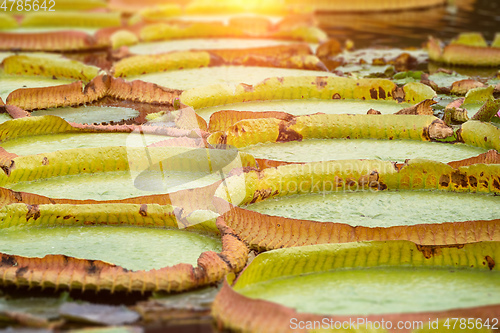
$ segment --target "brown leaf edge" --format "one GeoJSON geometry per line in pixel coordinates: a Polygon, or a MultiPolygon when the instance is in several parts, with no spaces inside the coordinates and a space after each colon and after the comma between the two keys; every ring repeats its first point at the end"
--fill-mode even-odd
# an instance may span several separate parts
{"type": "Polygon", "coordinates": [[[144,103],[149,103],[170,106],[173,108],[173,100],[181,95],[182,91],[163,87],[155,84],[137,80],[128,82],[120,78],[114,78],[108,75],[99,75],[93,79],[85,86],[82,81],[77,81],[69,84],[51,87],[35,88],[26,88],[18,89],[10,93],[6,100],[6,104],[13,105],[28,111],[63,106],[72,106],[94,102],[106,97],[122,100],[144,103]]]}
{"type": "Polygon", "coordinates": [[[33,287],[78,290],[93,290],[97,292],[108,289],[111,293],[123,291],[127,292],[138,291],[143,293],[150,291],[180,292],[211,284],[220,281],[227,274],[231,272],[239,272],[247,262],[248,247],[235,236],[232,230],[226,226],[218,225],[222,239],[222,251],[219,253],[208,251],[201,254],[197,262],[197,267],[183,263],[157,270],[141,271],[132,271],[119,266],[96,260],[80,259],[62,255],[47,255],[42,258],[33,258],[0,253],[0,283],[5,286],[9,285],[33,287]]]}

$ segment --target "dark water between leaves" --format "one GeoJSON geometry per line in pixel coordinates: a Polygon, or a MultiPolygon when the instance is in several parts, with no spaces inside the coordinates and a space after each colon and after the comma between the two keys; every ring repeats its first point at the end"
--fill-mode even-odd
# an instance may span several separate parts
{"type": "Polygon", "coordinates": [[[500,0],[450,0],[447,5],[418,10],[376,13],[328,13],[324,12],[317,15],[320,27],[326,31],[329,36],[343,40],[348,38],[354,41],[357,49],[383,46],[404,48],[409,47],[420,47],[427,39],[430,34],[447,42],[461,32],[481,32],[489,42],[493,40],[495,33],[500,31],[500,0]]]}

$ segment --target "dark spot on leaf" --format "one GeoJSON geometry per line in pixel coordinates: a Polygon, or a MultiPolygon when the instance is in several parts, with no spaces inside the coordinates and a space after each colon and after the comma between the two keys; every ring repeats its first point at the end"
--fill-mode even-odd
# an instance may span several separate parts
{"type": "Polygon", "coordinates": [[[477,187],[477,179],[473,176],[469,176],[469,183],[471,187],[477,187]]]}
{"type": "Polygon", "coordinates": [[[484,138],[485,143],[486,142],[488,141],[488,140],[486,136],[484,138]]]}
{"type": "Polygon", "coordinates": [[[0,266],[16,266],[17,264],[17,262],[13,256],[9,256],[5,255],[2,258],[1,263],[0,261],[0,266]]]}
{"type": "Polygon", "coordinates": [[[332,97],[332,99],[341,99],[341,97],[339,93],[335,93],[332,97]]]}
{"type": "Polygon", "coordinates": [[[98,267],[94,264],[94,260],[88,260],[89,265],[86,269],[87,273],[90,275],[98,273],[99,271],[98,267]]]}
{"type": "Polygon", "coordinates": [[[401,103],[405,100],[405,93],[402,87],[397,87],[392,91],[393,99],[401,103]]]}
{"type": "Polygon", "coordinates": [[[493,187],[499,190],[500,190],[500,184],[498,179],[494,179],[493,182],[493,187]]]}
{"type": "Polygon", "coordinates": [[[14,167],[15,163],[12,159],[11,162],[9,166],[5,165],[0,165],[0,167],[4,172],[7,176],[9,176],[11,172],[11,171],[14,167]]]}
{"type": "Polygon", "coordinates": [[[16,270],[16,277],[21,277],[28,271],[28,267],[21,267],[16,270]]]}
{"type": "Polygon", "coordinates": [[[27,221],[32,218],[32,219],[37,220],[41,215],[40,210],[38,205],[27,205],[28,211],[26,215],[26,219],[27,221]]]}
{"type": "Polygon", "coordinates": [[[72,218],[74,216],[68,215],[67,215],[62,218],[65,220],[72,218]]]}
{"type": "Polygon", "coordinates": [[[418,250],[423,254],[426,259],[429,259],[436,255],[441,255],[442,251],[441,249],[444,248],[455,248],[462,249],[464,246],[464,244],[443,245],[423,245],[415,244],[418,250]]]}
{"type": "Polygon", "coordinates": [[[22,197],[21,192],[13,191],[12,192],[12,193],[14,197],[18,202],[22,202],[22,197]]]}
{"type": "Polygon", "coordinates": [[[458,186],[465,187],[463,188],[468,187],[468,180],[466,175],[462,174],[458,171],[456,171],[452,173],[451,176],[452,183],[454,183],[458,186]]]}
{"type": "Polygon", "coordinates": [[[379,87],[379,97],[380,99],[384,99],[386,98],[386,94],[384,89],[381,87],[379,87]]]}
{"type": "Polygon", "coordinates": [[[221,144],[225,144],[223,145],[227,144],[227,136],[228,135],[224,134],[220,136],[217,141],[219,141],[216,143],[221,144]]]}
{"type": "Polygon", "coordinates": [[[142,204],[140,207],[139,212],[140,215],[144,217],[148,216],[147,215],[147,206],[146,204],[142,204]]]}
{"type": "Polygon", "coordinates": [[[487,263],[490,270],[492,270],[495,266],[495,261],[488,255],[484,257],[486,258],[485,259],[487,263]]]}
{"type": "Polygon", "coordinates": [[[272,192],[272,190],[270,189],[267,189],[263,190],[256,190],[254,193],[251,203],[255,203],[256,201],[260,199],[263,200],[271,196],[272,192]]]}
{"type": "Polygon", "coordinates": [[[388,188],[386,184],[379,182],[378,183],[378,190],[382,191],[387,189],[388,188]]]}
{"type": "Polygon", "coordinates": [[[44,166],[49,164],[49,161],[47,157],[44,157],[42,161],[42,165],[44,165],[44,166]]]}
{"type": "Polygon", "coordinates": [[[484,176],[484,172],[481,172],[480,175],[482,178],[484,176]]]}
{"type": "Polygon", "coordinates": [[[372,88],[371,90],[370,88],[370,95],[372,99],[378,99],[378,94],[376,89],[372,88]]]}
{"type": "Polygon", "coordinates": [[[279,142],[300,141],[302,141],[302,135],[293,130],[289,128],[294,122],[281,121],[279,125],[279,133],[276,141],[279,142]]]}
{"type": "Polygon", "coordinates": [[[217,253],[217,256],[232,270],[234,269],[233,265],[232,265],[230,260],[226,257],[227,256],[221,253],[217,253]]]}
{"type": "Polygon", "coordinates": [[[317,77],[315,83],[318,89],[323,89],[326,85],[327,87],[327,78],[325,77],[317,77]]]}

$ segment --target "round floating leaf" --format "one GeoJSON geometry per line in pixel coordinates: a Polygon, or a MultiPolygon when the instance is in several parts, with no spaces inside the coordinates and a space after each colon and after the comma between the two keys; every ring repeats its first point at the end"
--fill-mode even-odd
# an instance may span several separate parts
{"type": "Polygon", "coordinates": [[[471,46],[470,38],[466,36],[459,38],[458,43],[451,43],[443,48],[439,40],[432,37],[428,41],[429,55],[430,59],[435,61],[442,62],[454,65],[485,66],[498,67],[500,64],[500,48],[487,46],[483,43],[484,39],[480,38],[478,41],[477,35],[473,35],[472,37],[473,41],[471,46]],[[469,39],[464,43],[464,39],[469,39]]]}
{"type": "Polygon", "coordinates": [[[41,56],[17,55],[5,58],[2,63],[5,73],[11,75],[17,75],[49,77],[54,80],[59,78],[81,80],[88,82],[97,76],[100,69],[94,66],[89,66],[77,61],[61,58],[56,58],[41,56]]]}
{"type": "Polygon", "coordinates": [[[332,243],[368,240],[409,240],[421,244],[453,244],[499,239],[496,197],[467,193],[462,196],[457,194],[431,193],[422,192],[405,194],[404,190],[440,190],[454,192],[500,193],[499,165],[476,164],[456,169],[443,163],[424,160],[411,160],[404,165],[395,167],[392,163],[372,160],[347,160],[342,161],[284,165],[230,177],[217,189],[215,203],[225,222],[245,241],[253,248],[268,249],[323,243],[332,243]],[[440,215],[439,211],[427,210],[423,217],[415,216],[413,220],[408,220],[404,217],[382,227],[377,224],[388,221],[378,221],[377,210],[381,207],[369,208],[371,204],[381,204],[392,213],[391,203],[418,197],[425,201],[434,196],[453,201],[472,200],[469,209],[475,209],[474,200],[480,200],[483,207],[491,206],[480,219],[475,214],[460,217],[458,212],[440,215]],[[301,219],[299,212],[290,218],[275,215],[270,211],[263,214],[251,211],[242,207],[253,204],[271,207],[296,201],[295,195],[304,196],[305,204],[298,204],[293,210],[305,208],[300,214],[310,219],[301,219]],[[351,202],[353,197],[361,199],[355,208],[343,210],[339,208],[342,203],[351,202]],[[321,212],[316,209],[324,200],[337,203],[328,207],[329,212],[321,212]],[[309,205],[317,205],[315,209],[308,210],[309,205]],[[370,193],[356,193],[359,191],[370,191],[370,193]],[[352,222],[354,214],[358,222],[352,222]],[[402,193],[392,193],[395,189],[402,193]]]}
{"type": "Polygon", "coordinates": [[[436,94],[430,87],[422,88],[420,84],[399,88],[392,81],[383,79],[361,79],[357,80],[342,77],[308,76],[301,77],[278,77],[270,78],[254,86],[243,84],[237,85],[234,90],[225,85],[214,85],[191,89],[183,92],[180,100],[185,104],[197,109],[205,107],[260,100],[280,100],[316,98],[321,99],[371,99],[404,101],[414,103],[433,98],[436,94]],[[419,90],[423,94],[416,94],[419,90]]]}
{"type": "MultiPolygon", "coordinates": [[[[252,91],[252,85],[259,85],[260,82],[268,78],[278,76],[296,77],[303,76],[319,75],[328,76],[335,76],[334,74],[322,71],[303,70],[297,69],[249,66],[219,66],[215,67],[190,68],[179,70],[175,70],[164,72],[147,74],[143,75],[130,77],[130,78],[152,83],[173,89],[182,90],[187,90],[193,88],[197,88],[201,89],[205,86],[226,85],[230,87],[236,86],[236,92],[243,86],[252,91]]],[[[184,104],[197,108],[198,105],[191,105],[189,101],[182,94],[181,99],[184,104]]],[[[197,91],[202,95],[197,98],[204,98],[203,91],[197,91]]]]}
{"type": "MultiPolygon", "coordinates": [[[[221,252],[222,246],[219,237],[208,234],[200,234],[183,230],[151,228],[94,226],[90,227],[63,227],[56,222],[49,228],[10,228],[2,230],[0,252],[8,254],[42,258],[48,254],[57,254],[80,258],[95,260],[100,260],[120,266],[130,270],[151,270],[183,263],[190,264],[196,266],[198,257],[205,251],[221,252]]],[[[89,215],[77,214],[76,218],[85,219],[88,224],[99,223],[97,219],[89,215]]],[[[65,224],[70,225],[76,221],[68,221],[77,209],[68,209],[65,224]]],[[[160,221],[161,215],[154,212],[150,209],[150,219],[160,221]]],[[[38,226],[44,226],[46,217],[40,215],[38,226]]],[[[102,208],[96,206],[96,210],[101,214],[106,213],[102,208]]],[[[108,214],[119,209],[108,208],[108,214]]],[[[176,228],[175,221],[171,227],[176,228]]],[[[107,223],[113,225],[112,220],[107,223]]],[[[123,218],[124,214],[118,215],[123,218]]],[[[66,207],[62,206],[60,211],[66,207]]]]}
{"type": "Polygon", "coordinates": [[[129,47],[130,53],[138,55],[148,55],[178,51],[189,51],[194,49],[199,50],[210,50],[212,51],[220,49],[239,49],[244,50],[250,48],[267,48],[294,45],[298,43],[284,40],[261,39],[257,38],[249,39],[227,38],[188,38],[186,39],[182,39],[156,42],[142,43],[135,45],[129,47]]]}
{"type": "Polygon", "coordinates": [[[38,110],[31,113],[31,116],[38,116],[51,115],[60,117],[69,122],[85,124],[116,122],[133,119],[139,116],[140,112],[132,108],[105,106],[83,106],[79,107],[69,107],[51,108],[42,110],[38,110]]]}
{"type": "MultiPolygon", "coordinates": [[[[122,267],[97,260],[79,259],[65,256],[48,254],[42,258],[33,258],[0,253],[0,273],[2,277],[1,285],[27,286],[31,288],[37,286],[44,288],[87,290],[109,290],[110,292],[125,291],[129,292],[136,291],[144,292],[153,291],[179,292],[211,284],[220,280],[228,273],[241,270],[247,260],[248,248],[233,236],[231,230],[226,227],[221,227],[222,237],[222,251],[218,253],[211,251],[203,252],[198,259],[196,267],[183,263],[158,269],[133,271],[128,270],[122,267]]],[[[38,213],[29,218],[46,222],[59,218],[54,213],[58,208],[62,212],[70,207],[61,205],[41,205],[36,207],[38,213]]],[[[92,207],[75,205],[72,212],[93,212],[92,207]]],[[[27,205],[21,204],[4,207],[3,211],[10,209],[21,211],[27,205]]],[[[134,224],[142,219],[147,219],[147,215],[138,213],[139,220],[130,221],[134,224]]],[[[127,205],[113,205],[124,212],[128,209],[127,205]]],[[[80,215],[81,220],[93,221],[88,216],[80,215]]],[[[102,220],[103,214],[96,213],[95,217],[102,220]]],[[[77,221],[70,218],[66,223],[71,224],[77,221]]],[[[103,209],[110,206],[104,205],[103,209]]],[[[35,206],[30,206],[33,211],[35,206]]]]}
{"type": "Polygon", "coordinates": [[[412,320],[419,323],[415,330],[430,326],[432,322],[449,318],[472,318],[482,320],[494,318],[500,307],[497,297],[491,295],[500,293],[497,262],[500,248],[498,242],[486,242],[474,244],[445,246],[421,246],[405,241],[377,242],[320,245],[271,251],[259,255],[238,278],[232,288],[226,282],[213,304],[212,313],[221,326],[229,329],[247,332],[273,332],[285,327],[293,328],[293,324],[313,327],[315,321],[333,326],[337,322],[354,322],[350,329],[366,332],[376,321],[380,330],[382,319],[387,323],[381,331],[401,321],[412,320]],[[466,293],[467,297],[460,297],[466,293]]]}
{"type": "Polygon", "coordinates": [[[96,12],[66,11],[56,11],[52,12],[32,12],[25,15],[21,23],[21,27],[41,27],[48,26],[53,27],[57,26],[66,28],[69,27],[115,27],[121,25],[121,14],[117,12],[112,12],[108,13],[102,12],[96,12]]]}
{"type": "MultiPolygon", "coordinates": [[[[116,200],[154,194],[164,194],[184,189],[198,188],[216,183],[228,175],[231,169],[254,165],[254,158],[247,154],[241,154],[234,150],[197,149],[182,147],[135,147],[131,144],[125,147],[79,148],[42,154],[16,157],[3,162],[3,174],[0,174],[0,185],[19,191],[34,193],[60,199],[87,200],[116,200]]],[[[142,138],[131,137],[127,139],[142,141],[142,138]]]]}
{"type": "MultiPolygon", "coordinates": [[[[208,107],[196,110],[197,114],[207,120],[210,119],[209,128],[209,132],[222,131],[240,120],[258,118],[267,118],[270,114],[266,112],[276,111],[279,113],[286,113],[290,116],[299,116],[317,113],[334,114],[367,114],[368,110],[372,109],[384,114],[393,114],[401,110],[413,106],[409,103],[398,103],[394,101],[377,100],[337,99],[312,99],[269,100],[253,101],[208,107]]],[[[276,113],[273,117],[278,117],[276,113]]]]}

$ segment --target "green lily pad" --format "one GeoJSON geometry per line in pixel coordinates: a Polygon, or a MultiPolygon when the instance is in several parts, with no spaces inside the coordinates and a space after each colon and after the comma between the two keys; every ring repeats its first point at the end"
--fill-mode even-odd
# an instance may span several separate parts
{"type": "Polygon", "coordinates": [[[84,124],[89,124],[107,122],[113,121],[118,122],[124,120],[131,119],[139,116],[140,112],[134,109],[121,107],[88,106],[80,106],[78,107],[69,107],[51,108],[42,110],[34,111],[30,114],[33,116],[38,116],[51,115],[58,116],[69,122],[84,124]]]}
{"type": "Polygon", "coordinates": [[[138,79],[144,81],[153,83],[173,89],[185,90],[198,87],[207,86],[213,84],[222,84],[231,86],[235,86],[240,83],[254,85],[269,77],[298,76],[337,76],[328,72],[292,69],[284,68],[259,67],[247,66],[220,66],[218,67],[207,67],[191,69],[187,69],[148,74],[127,78],[130,80],[138,79]]]}
{"type": "Polygon", "coordinates": [[[442,72],[440,72],[433,74],[429,75],[428,79],[434,82],[440,87],[446,87],[450,88],[453,83],[457,81],[458,81],[470,78],[468,76],[457,74],[459,73],[454,73],[450,74],[442,72]]]}
{"type": "Polygon", "coordinates": [[[227,329],[246,331],[260,331],[264,326],[273,332],[285,324],[292,328],[309,327],[311,331],[315,322],[330,324],[329,331],[338,323],[355,322],[346,332],[388,332],[387,327],[394,327],[405,320],[414,324],[413,329],[424,328],[450,317],[467,318],[474,321],[486,314],[494,317],[500,305],[500,272],[494,265],[499,249],[499,242],[482,242],[457,246],[420,246],[408,241],[364,242],[293,247],[265,252],[256,257],[235,281],[231,276],[215,300],[212,309],[213,316],[227,329]],[[270,313],[274,314],[272,322],[268,320],[270,313]]]}
{"type": "Polygon", "coordinates": [[[5,113],[0,113],[0,123],[2,123],[9,120],[12,120],[12,118],[9,114],[5,113]]]}
{"type": "Polygon", "coordinates": [[[7,75],[0,73],[0,98],[5,102],[9,94],[13,91],[22,88],[37,88],[55,86],[63,85],[68,84],[74,82],[74,80],[64,79],[55,79],[43,77],[27,76],[7,75]]]}
{"type": "Polygon", "coordinates": [[[378,159],[396,162],[403,162],[407,159],[422,158],[445,162],[464,159],[486,152],[487,149],[460,144],[445,144],[434,142],[428,142],[404,140],[346,139],[309,139],[302,141],[294,141],[278,143],[263,143],[240,148],[241,151],[249,153],[256,158],[295,162],[307,162],[342,159],[378,159]]]}
{"type": "Polygon", "coordinates": [[[293,42],[283,40],[261,39],[250,39],[228,38],[191,38],[189,39],[185,39],[165,41],[145,43],[138,44],[129,47],[129,51],[134,54],[154,54],[165,53],[175,51],[199,50],[214,49],[241,49],[259,47],[267,47],[272,46],[293,44],[293,42]]]}
{"type": "Polygon", "coordinates": [[[207,235],[179,230],[149,228],[93,226],[89,227],[28,228],[4,228],[0,234],[0,252],[31,257],[42,257],[48,254],[61,254],[74,257],[95,260],[100,260],[115,264],[131,270],[147,270],[156,269],[181,263],[188,263],[196,266],[198,257],[205,251],[221,251],[221,239],[207,235]]]}
{"type": "Polygon", "coordinates": [[[467,193],[459,193],[428,191],[390,191],[384,192],[362,191],[354,192],[348,191],[340,192],[295,195],[275,198],[262,201],[245,206],[244,208],[264,214],[283,217],[327,222],[346,223],[352,226],[379,227],[389,227],[397,225],[407,225],[496,219],[500,214],[500,197],[491,195],[482,195],[467,193]]]}
{"type": "Polygon", "coordinates": [[[229,104],[226,105],[202,108],[195,111],[207,121],[213,113],[222,110],[251,111],[282,111],[296,116],[300,115],[313,114],[319,112],[329,114],[366,114],[369,109],[374,109],[384,114],[393,114],[404,108],[412,106],[410,103],[398,103],[394,101],[376,100],[365,101],[361,100],[336,100],[314,99],[306,99],[302,100],[286,100],[264,101],[257,101],[229,104]]]}
{"type": "Polygon", "coordinates": [[[90,199],[97,200],[117,200],[146,195],[161,194],[210,185],[220,180],[221,176],[219,174],[200,171],[163,170],[163,172],[158,172],[152,171],[142,174],[140,188],[136,187],[135,178],[127,171],[118,171],[102,173],[70,175],[58,177],[42,179],[26,182],[21,182],[14,184],[4,186],[13,190],[18,191],[33,193],[54,198],[82,200],[90,199]],[[163,181],[162,187],[157,186],[159,178],[163,181]]]}
{"type": "Polygon", "coordinates": [[[21,27],[13,29],[4,30],[1,32],[16,33],[44,33],[48,32],[67,31],[78,31],[86,33],[90,35],[94,35],[100,28],[80,27],[59,27],[55,26],[53,27],[47,26],[42,27],[21,27]]]}
{"type": "Polygon", "coordinates": [[[50,134],[16,138],[2,143],[2,147],[10,153],[14,153],[20,156],[33,154],[53,152],[59,150],[82,148],[93,148],[113,146],[142,147],[170,138],[167,136],[132,133],[61,133],[57,134],[50,134]]]}
{"type": "MultiPolygon", "coordinates": [[[[143,146],[136,148],[128,147],[108,147],[71,149],[36,155],[20,156],[13,159],[11,164],[16,166],[6,173],[0,174],[1,186],[18,191],[34,193],[59,199],[73,199],[116,200],[146,195],[171,193],[179,190],[197,188],[214,184],[236,167],[255,165],[253,157],[247,154],[239,154],[236,149],[230,150],[201,149],[182,147],[158,147],[148,148],[143,146]]],[[[140,146],[141,142],[135,142],[140,146]]]]}
{"type": "Polygon", "coordinates": [[[299,312],[340,315],[363,315],[393,313],[412,313],[445,310],[497,304],[500,297],[500,272],[484,272],[450,268],[376,267],[377,268],[340,270],[285,277],[256,283],[243,288],[235,288],[239,293],[252,298],[263,299],[293,308],[299,312]]]}

